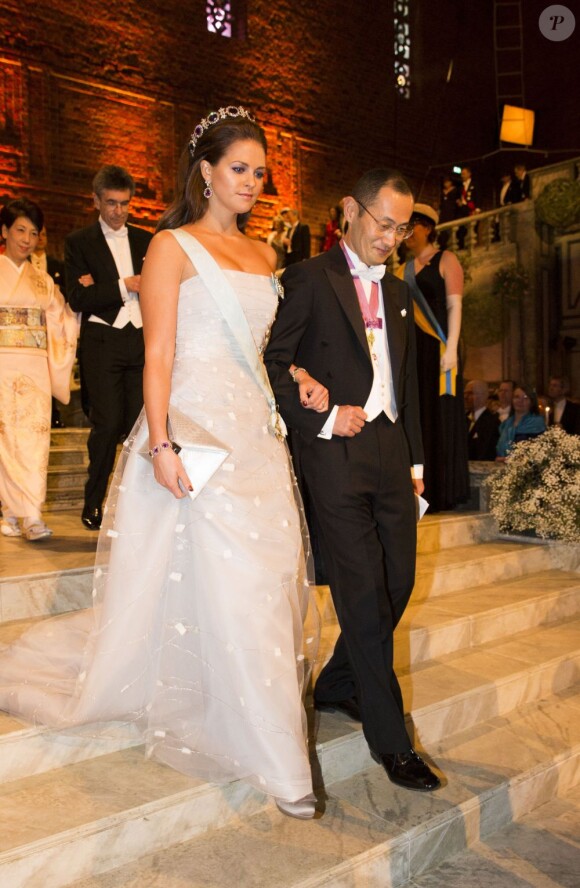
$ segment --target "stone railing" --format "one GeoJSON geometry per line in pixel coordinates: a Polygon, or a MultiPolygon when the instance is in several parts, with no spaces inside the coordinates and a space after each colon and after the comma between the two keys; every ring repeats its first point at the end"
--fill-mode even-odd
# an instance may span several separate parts
{"type": "Polygon", "coordinates": [[[446,248],[454,251],[464,249],[471,254],[477,246],[488,250],[493,244],[500,243],[504,244],[513,242],[513,232],[510,219],[514,207],[510,205],[485,212],[479,212],[471,216],[439,225],[436,229],[439,243],[441,242],[443,233],[447,233],[447,237],[443,239],[446,248]]]}
{"type": "MultiPolygon", "coordinates": [[[[464,252],[472,255],[476,250],[488,251],[496,246],[510,244],[515,242],[515,228],[514,219],[515,207],[523,205],[517,204],[479,213],[436,226],[437,240],[440,247],[455,252],[464,252]]],[[[395,273],[401,264],[395,250],[390,261],[389,268],[395,273]]]]}

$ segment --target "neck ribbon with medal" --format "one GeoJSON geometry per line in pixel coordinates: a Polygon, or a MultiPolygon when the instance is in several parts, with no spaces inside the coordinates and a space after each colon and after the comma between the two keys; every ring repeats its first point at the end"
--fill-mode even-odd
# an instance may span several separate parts
{"type": "Polygon", "coordinates": [[[373,361],[377,361],[377,356],[374,350],[375,338],[375,330],[382,330],[383,322],[378,316],[379,302],[379,281],[385,275],[386,266],[365,266],[359,259],[359,266],[355,267],[343,241],[340,245],[343,251],[352,274],[365,327],[370,353],[373,361]],[[368,300],[361,279],[361,275],[371,282],[371,291],[368,300]]]}

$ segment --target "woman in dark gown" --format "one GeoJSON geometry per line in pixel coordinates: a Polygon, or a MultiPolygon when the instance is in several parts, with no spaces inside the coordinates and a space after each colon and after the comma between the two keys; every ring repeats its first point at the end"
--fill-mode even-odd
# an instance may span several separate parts
{"type": "MultiPolygon", "coordinates": [[[[463,274],[461,266],[455,255],[448,250],[440,251],[435,243],[435,229],[438,219],[437,212],[427,205],[416,204],[412,220],[414,231],[406,243],[411,253],[405,272],[406,281],[414,273],[415,281],[446,340],[445,346],[438,338],[423,330],[418,321],[417,338],[418,372],[421,420],[425,453],[424,481],[425,485],[424,496],[430,504],[429,512],[448,511],[469,498],[469,482],[466,423],[464,410],[462,369],[458,349],[461,321],[461,305],[463,289],[463,274]],[[455,394],[440,392],[453,390],[452,378],[455,374],[455,394]]],[[[417,322],[419,313],[415,304],[415,315],[417,322]]]]}

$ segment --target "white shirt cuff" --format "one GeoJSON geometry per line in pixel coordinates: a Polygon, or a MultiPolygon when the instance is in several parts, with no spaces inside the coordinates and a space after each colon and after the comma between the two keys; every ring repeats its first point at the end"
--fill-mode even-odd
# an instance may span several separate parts
{"type": "Polygon", "coordinates": [[[335,405],[332,410],[325,423],[321,431],[318,435],[318,437],[328,440],[332,438],[333,429],[336,417],[338,410],[338,405],[335,405]]]}
{"type": "Polygon", "coordinates": [[[411,467],[411,474],[412,478],[416,480],[423,479],[423,472],[424,466],[421,464],[416,464],[411,467]]]}

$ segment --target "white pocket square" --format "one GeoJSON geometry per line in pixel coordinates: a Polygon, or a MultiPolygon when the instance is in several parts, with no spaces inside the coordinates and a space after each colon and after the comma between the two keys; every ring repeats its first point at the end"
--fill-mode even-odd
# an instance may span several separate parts
{"type": "Polygon", "coordinates": [[[407,311],[406,309],[402,309],[401,311],[401,315],[402,317],[406,317],[407,313],[407,311]]]}

